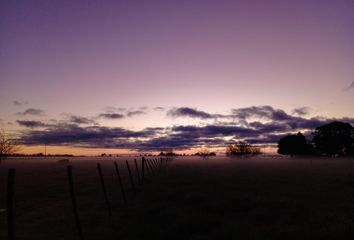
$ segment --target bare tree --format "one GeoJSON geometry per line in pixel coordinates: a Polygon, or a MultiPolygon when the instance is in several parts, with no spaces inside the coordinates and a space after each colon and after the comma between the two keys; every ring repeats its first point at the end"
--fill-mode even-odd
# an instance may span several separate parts
{"type": "Polygon", "coordinates": [[[236,142],[238,143],[228,145],[226,149],[226,155],[229,156],[235,156],[252,155],[256,155],[261,153],[261,152],[260,148],[256,146],[252,146],[252,145],[246,142],[240,141],[241,142],[236,142]]]}
{"type": "Polygon", "coordinates": [[[20,149],[19,148],[15,141],[11,138],[2,130],[0,130],[0,160],[11,154],[17,153],[16,152],[20,149]]]}
{"type": "Polygon", "coordinates": [[[215,152],[211,152],[209,149],[205,148],[201,148],[198,152],[193,155],[198,156],[200,156],[205,158],[210,156],[214,156],[216,155],[215,152]]]}

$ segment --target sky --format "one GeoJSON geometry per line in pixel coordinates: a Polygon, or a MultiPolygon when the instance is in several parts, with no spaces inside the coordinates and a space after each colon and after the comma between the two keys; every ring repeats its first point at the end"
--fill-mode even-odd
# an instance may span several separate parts
{"type": "Polygon", "coordinates": [[[0,1],[0,128],[18,139],[24,153],[39,152],[47,144],[49,153],[97,154],[103,151],[120,153],[164,150],[168,149],[185,150],[206,147],[222,149],[225,145],[234,141],[245,140],[257,144],[273,144],[286,133],[301,131],[308,135],[317,126],[337,119],[354,123],[354,0],[304,0],[292,1],[270,0],[219,0],[103,1],[20,1],[0,1]]]}

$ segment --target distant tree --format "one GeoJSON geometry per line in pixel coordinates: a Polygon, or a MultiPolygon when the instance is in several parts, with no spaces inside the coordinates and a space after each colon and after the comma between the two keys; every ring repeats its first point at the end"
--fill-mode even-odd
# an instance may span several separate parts
{"type": "Polygon", "coordinates": [[[226,149],[226,155],[229,156],[238,156],[249,155],[253,155],[260,154],[261,152],[260,148],[252,145],[246,142],[242,141],[238,142],[237,143],[228,145],[226,149]]]}
{"type": "Polygon", "coordinates": [[[0,161],[9,155],[14,154],[19,150],[19,148],[15,141],[11,138],[2,130],[0,130],[0,161]]]}
{"type": "Polygon", "coordinates": [[[352,124],[336,121],[316,128],[313,134],[313,142],[315,149],[319,154],[323,154],[329,156],[333,156],[337,155],[342,156],[353,154],[353,141],[354,143],[353,134],[354,131],[351,125],[352,124]]]}
{"type": "Polygon", "coordinates": [[[177,154],[172,151],[174,150],[168,150],[164,152],[162,151],[157,155],[159,156],[177,156],[177,154]]]}
{"type": "Polygon", "coordinates": [[[200,149],[197,153],[193,154],[196,156],[207,157],[212,156],[216,156],[216,153],[215,152],[211,152],[210,150],[206,148],[204,148],[200,149]]]}
{"type": "Polygon", "coordinates": [[[305,136],[299,132],[296,134],[294,134],[286,136],[280,139],[278,143],[278,153],[280,154],[293,156],[294,155],[302,155],[309,154],[311,151],[311,147],[307,142],[305,136]]]}

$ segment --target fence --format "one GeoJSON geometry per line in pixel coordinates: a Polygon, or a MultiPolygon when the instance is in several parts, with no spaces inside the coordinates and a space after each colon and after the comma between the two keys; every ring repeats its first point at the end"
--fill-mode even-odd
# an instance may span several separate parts
{"type": "MultiPolygon", "coordinates": [[[[139,164],[136,159],[130,161],[126,160],[125,165],[121,166],[115,161],[111,166],[115,173],[116,182],[114,191],[120,192],[122,202],[117,205],[120,207],[124,207],[124,205],[131,203],[146,183],[151,180],[165,169],[172,158],[149,158],[151,159],[142,158],[139,164]],[[121,173],[125,170],[128,175],[124,178],[121,173]]],[[[16,214],[21,214],[16,211],[16,175],[20,175],[14,168],[10,168],[7,172],[6,208],[2,209],[1,215],[6,215],[6,220],[7,236],[9,240],[15,240],[17,234],[16,229],[16,214]]],[[[75,173],[75,167],[68,165],[66,167],[67,183],[68,185],[67,189],[70,197],[72,217],[72,225],[75,226],[76,230],[77,239],[84,240],[85,238],[85,230],[82,223],[82,217],[80,214],[80,196],[77,190],[80,186],[79,177],[75,173]]],[[[113,212],[112,203],[110,199],[110,193],[114,190],[107,188],[106,181],[105,181],[107,166],[106,169],[102,167],[100,163],[96,163],[98,180],[102,193],[102,197],[108,216],[112,216],[113,212]]],[[[2,232],[5,229],[0,229],[2,232]]]]}

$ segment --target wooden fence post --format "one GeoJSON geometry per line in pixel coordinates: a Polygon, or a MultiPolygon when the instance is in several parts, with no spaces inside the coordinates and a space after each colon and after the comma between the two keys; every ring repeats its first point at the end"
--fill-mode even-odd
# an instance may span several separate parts
{"type": "Polygon", "coordinates": [[[146,160],[147,166],[148,171],[149,169],[150,176],[153,176],[154,174],[151,164],[150,159],[148,159],[146,160]]]}
{"type": "Polygon", "coordinates": [[[7,212],[8,232],[8,236],[9,240],[14,240],[15,238],[15,225],[14,206],[14,195],[15,189],[14,191],[15,185],[15,180],[16,170],[12,168],[8,170],[8,179],[7,198],[7,212]]]}
{"type": "Polygon", "coordinates": [[[136,169],[137,175],[138,183],[141,184],[141,180],[138,166],[137,161],[138,160],[134,159],[136,169]]]}
{"type": "Polygon", "coordinates": [[[129,165],[128,160],[126,160],[126,164],[129,176],[130,179],[133,192],[135,193],[136,190],[134,182],[133,176],[130,169],[129,165]]]}
{"type": "Polygon", "coordinates": [[[141,171],[141,178],[142,184],[144,182],[145,174],[145,159],[146,158],[142,157],[141,166],[142,164],[141,171]]]}
{"type": "Polygon", "coordinates": [[[119,183],[122,195],[123,200],[126,205],[127,201],[124,187],[122,181],[119,169],[117,163],[118,162],[114,162],[115,168],[119,183]]]}
{"type": "Polygon", "coordinates": [[[67,171],[69,183],[70,193],[71,198],[72,202],[73,211],[75,218],[77,228],[80,240],[84,240],[84,238],[80,220],[77,207],[76,195],[75,195],[73,179],[72,168],[69,164],[69,166],[67,166],[67,171]]]}
{"type": "Polygon", "coordinates": [[[97,166],[100,180],[103,192],[106,205],[110,216],[112,215],[111,207],[108,197],[106,188],[102,172],[101,166],[98,162],[97,165],[97,166]]]}

